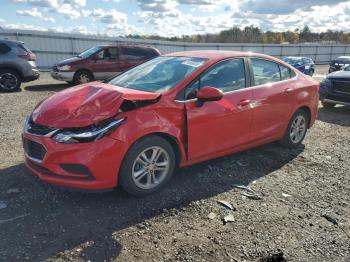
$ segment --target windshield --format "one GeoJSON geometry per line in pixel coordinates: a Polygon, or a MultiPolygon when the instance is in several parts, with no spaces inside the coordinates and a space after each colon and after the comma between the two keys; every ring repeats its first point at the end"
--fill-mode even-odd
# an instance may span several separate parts
{"type": "Polygon", "coordinates": [[[94,47],[89,49],[88,49],[79,54],[78,57],[84,58],[88,58],[89,57],[93,54],[102,49],[99,47],[94,47]]]}
{"type": "Polygon", "coordinates": [[[298,64],[296,63],[301,63],[302,61],[302,59],[301,58],[287,57],[288,58],[284,58],[283,61],[291,65],[298,64]]]}
{"type": "Polygon", "coordinates": [[[170,57],[164,56],[155,58],[128,71],[118,76],[110,81],[109,84],[143,91],[150,92],[164,92],[172,88],[182,80],[184,79],[194,71],[205,63],[206,59],[182,57],[170,57]]]}

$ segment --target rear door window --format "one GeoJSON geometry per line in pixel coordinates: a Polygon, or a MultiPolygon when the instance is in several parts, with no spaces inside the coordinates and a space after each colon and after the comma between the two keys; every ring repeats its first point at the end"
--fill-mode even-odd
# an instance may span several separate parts
{"type": "Polygon", "coordinates": [[[281,81],[281,76],[280,69],[278,64],[274,62],[266,60],[253,58],[252,60],[251,58],[251,63],[255,85],[256,86],[281,81]]]}
{"type": "Polygon", "coordinates": [[[281,80],[284,81],[282,80],[287,80],[291,78],[291,69],[288,68],[281,65],[279,65],[281,74],[281,80]]]}
{"type": "Polygon", "coordinates": [[[11,49],[9,46],[4,43],[0,43],[0,54],[4,54],[8,53],[11,49]]]}

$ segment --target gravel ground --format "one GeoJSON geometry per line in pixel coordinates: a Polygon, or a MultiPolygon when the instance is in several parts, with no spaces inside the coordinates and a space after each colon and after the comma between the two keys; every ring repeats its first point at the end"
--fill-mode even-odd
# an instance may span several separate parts
{"type": "MultiPolygon", "coordinates": [[[[112,192],[96,194],[63,190],[38,181],[24,166],[20,135],[24,119],[39,101],[56,91],[66,88],[64,84],[52,80],[44,73],[41,80],[23,85],[23,91],[10,94],[0,93],[0,156],[0,261],[197,261],[339,261],[350,262],[350,108],[340,106],[330,111],[320,108],[317,122],[309,132],[303,145],[294,150],[286,150],[275,143],[180,170],[166,189],[154,195],[139,199],[130,196],[118,189],[112,192]],[[252,199],[242,196],[245,191],[235,185],[250,186],[262,199],[252,199]],[[230,202],[234,210],[229,209],[220,204],[218,200],[230,202]],[[235,221],[225,223],[222,218],[231,214],[235,221]]],[[[318,78],[322,78],[323,67],[316,74],[318,78]]]]}

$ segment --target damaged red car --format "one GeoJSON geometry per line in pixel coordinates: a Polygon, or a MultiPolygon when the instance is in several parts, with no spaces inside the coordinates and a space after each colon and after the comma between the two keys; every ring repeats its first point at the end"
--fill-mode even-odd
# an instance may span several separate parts
{"type": "Polygon", "coordinates": [[[66,89],[51,96],[37,105],[32,114],[27,118],[22,135],[27,167],[42,180],[57,185],[86,189],[110,189],[120,185],[129,193],[140,196],[159,190],[168,182],[177,167],[182,167],[247,149],[278,140],[287,147],[295,147],[302,143],[308,128],[312,126],[317,116],[319,83],[302,74],[282,61],[266,55],[251,53],[224,51],[193,51],[165,55],[155,58],[124,73],[107,82],[93,82],[66,89]]]}

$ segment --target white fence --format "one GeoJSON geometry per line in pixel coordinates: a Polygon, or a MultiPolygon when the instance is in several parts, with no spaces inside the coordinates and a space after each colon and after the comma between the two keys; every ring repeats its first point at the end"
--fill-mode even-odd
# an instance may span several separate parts
{"type": "Polygon", "coordinates": [[[84,50],[96,45],[102,44],[125,43],[129,43],[152,46],[157,48],[162,53],[167,53],[180,51],[197,50],[221,50],[250,51],[268,54],[280,58],[287,56],[304,56],[312,58],[316,63],[321,64],[329,63],[333,59],[342,55],[350,55],[350,45],[334,45],[312,44],[240,44],[231,43],[227,44],[217,43],[209,43],[202,44],[178,42],[152,40],[134,39],[116,37],[94,36],[67,34],[60,33],[18,30],[8,30],[0,29],[0,39],[9,39],[23,41],[37,56],[37,61],[38,67],[43,69],[52,67],[53,64],[77,54],[84,50]]]}

